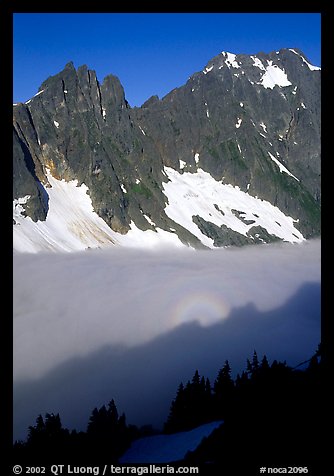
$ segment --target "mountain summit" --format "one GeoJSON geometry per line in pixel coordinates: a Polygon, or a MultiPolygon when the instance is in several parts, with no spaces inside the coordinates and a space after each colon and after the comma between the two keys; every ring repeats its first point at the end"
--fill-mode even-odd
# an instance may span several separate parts
{"type": "Polygon", "coordinates": [[[70,61],[60,73],[45,80],[35,96],[25,103],[14,104],[13,137],[13,172],[14,248],[19,251],[64,250],[69,251],[116,244],[127,246],[151,246],[162,243],[196,247],[215,247],[268,242],[278,240],[297,242],[320,235],[320,91],[321,69],[311,64],[302,52],[296,49],[282,49],[268,54],[245,55],[223,52],[210,60],[203,70],[193,74],[185,85],[175,89],[161,99],[154,95],[140,107],[131,108],[126,100],[122,86],[117,76],[109,75],[100,84],[95,73],[84,65],[76,69],[70,61]]]}

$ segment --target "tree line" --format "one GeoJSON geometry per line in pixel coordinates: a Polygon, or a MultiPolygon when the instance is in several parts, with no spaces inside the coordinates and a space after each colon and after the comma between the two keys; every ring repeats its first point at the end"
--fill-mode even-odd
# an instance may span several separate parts
{"type": "MultiPolygon", "coordinates": [[[[246,359],[246,369],[232,379],[230,361],[226,360],[213,383],[196,370],[191,380],[185,383],[181,382],[178,387],[163,428],[163,433],[167,434],[190,430],[202,424],[218,420],[225,422],[193,452],[188,454],[185,461],[198,464],[209,461],[223,465],[232,462],[237,449],[249,461],[257,457],[265,460],[278,455],[280,450],[294,458],[299,454],[296,448],[302,441],[305,450],[312,452],[318,445],[320,436],[321,390],[322,379],[321,346],[304,365],[304,369],[290,367],[286,363],[275,360],[270,364],[265,354],[260,360],[255,350],[251,359],[246,359]]],[[[48,413],[37,417],[35,425],[29,426],[26,441],[15,441],[14,446],[14,456],[35,461],[36,457],[47,460],[51,457],[57,455],[75,460],[80,456],[80,461],[107,458],[109,463],[117,463],[120,457],[135,439],[154,433],[152,426],[139,427],[127,423],[125,413],[119,414],[114,399],[99,408],[94,408],[89,418],[86,431],[70,430],[63,428],[59,414],[48,413]]]]}

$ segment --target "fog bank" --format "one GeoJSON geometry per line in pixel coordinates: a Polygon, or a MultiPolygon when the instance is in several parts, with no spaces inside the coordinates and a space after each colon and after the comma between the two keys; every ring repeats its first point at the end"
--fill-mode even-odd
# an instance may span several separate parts
{"type": "Polygon", "coordinates": [[[315,351],[320,339],[320,264],[321,244],[318,239],[300,244],[281,244],[200,251],[162,248],[155,252],[117,249],[58,254],[14,254],[14,416],[16,437],[23,437],[27,426],[34,423],[38,413],[60,411],[64,424],[85,429],[91,409],[115,398],[120,411],[125,411],[130,423],[161,423],[167,416],[166,412],[181,379],[190,379],[195,369],[214,379],[225,359],[229,359],[235,373],[245,368],[245,359],[255,348],[260,353],[266,352],[269,358],[282,358],[294,365],[307,358],[315,351]]]}

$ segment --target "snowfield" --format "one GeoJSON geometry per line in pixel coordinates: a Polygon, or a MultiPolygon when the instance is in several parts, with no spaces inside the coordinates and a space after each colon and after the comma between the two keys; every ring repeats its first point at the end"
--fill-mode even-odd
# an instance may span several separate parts
{"type": "Polygon", "coordinates": [[[213,240],[202,233],[199,228],[193,221],[193,216],[198,215],[207,221],[220,226],[224,224],[229,228],[246,236],[251,227],[260,225],[270,233],[288,242],[300,242],[304,240],[302,234],[295,228],[293,219],[283,214],[279,209],[268,202],[254,197],[234,186],[216,181],[210,174],[199,168],[196,173],[185,172],[182,174],[171,168],[165,166],[164,170],[170,181],[163,184],[164,192],[169,199],[165,211],[168,216],[199,238],[202,243],[210,248],[214,247],[213,240]],[[233,209],[243,212],[243,219],[254,221],[247,225],[232,212],[233,209]]]}
{"type": "Polygon", "coordinates": [[[183,245],[175,233],[170,233],[158,228],[156,232],[151,230],[143,231],[137,228],[135,224],[131,222],[131,230],[125,235],[114,232],[101,217],[97,215],[93,208],[91,200],[88,194],[88,187],[83,183],[79,188],[77,180],[67,182],[63,180],[57,180],[48,172],[47,177],[51,187],[46,189],[49,196],[49,210],[45,221],[34,222],[31,218],[23,216],[24,206],[30,198],[28,196],[13,201],[13,216],[16,223],[13,228],[13,246],[15,251],[35,253],[43,251],[78,251],[91,248],[107,247],[113,245],[121,245],[129,247],[150,247],[167,244],[182,247],[183,245]]]}
{"type": "MultiPolygon", "coordinates": [[[[13,233],[13,246],[15,251],[35,253],[42,251],[78,251],[90,248],[117,246],[149,248],[165,245],[180,247],[185,246],[174,232],[155,227],[155,230],[141,230],[131,221],[130,231],[124,235],[113,231],[100,216],[94,211],[87,186],[83,183],[79,188],[77,180],[69,181],[55,179],[48,171],[47,176],[50,186],[46,188],[49,198],[49,210],[45,221],[32,221],[30,217],[24,216],[24,208],[30,197],[26,196],[13,200],[13,215],[15,222],[13,233]]],[[[188,230],[209,248],[214,248],[213,240],[202,233],[198,226],[193,222],[193,217],[198,215],[207,221],[219,226],[224,225],[245,236],[251,227],[260,225],[270,233],[288,242],[302,242],[304,238],[294,225],[295,221],[290,217],[285,215],[276,207],[265,201],[252,196],[236,187],[216,181],[211,175],[200,168],[194,173],[186,172],[182,173],[165,166],[164,171],[170,182],[163,183],[164,192],[168,200],[165,211],[170,218],[188,230]],[[252,220],[253,224],[247,225],[233,213],[233,209],[241,211],[244,220],[252,220]]],[[[281,171],[293,175],[270,154],[271,158],[279,165],[281,171]]],[[[196,154],[197,162],[200,156],[196,154]]]]}

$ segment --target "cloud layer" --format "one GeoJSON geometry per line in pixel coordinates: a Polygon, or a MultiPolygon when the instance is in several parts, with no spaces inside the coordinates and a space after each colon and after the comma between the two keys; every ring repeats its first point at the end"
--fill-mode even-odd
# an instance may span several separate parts
{"type": "Polygon", "coordinates": [[[81,253],[14,255],[14,424],[16,437],[23,437],[28,425],[32,424],[39,413],[60,411],[65,425],[84,428],[92,408],[115,398],[120,410],[126,412],[130,423],[153,423],[159,425],[166,418],[169,404],[181,379],[190,379],[196,368],[213,379],[226,358],[230,359],[234,373],[243,370],[246,359],[255,347],[260,354],[266,352],[269,358],[290,359],[292,366],[311,356],[320,340],[320,241],[316,240],[296,245],[282,244],[205,251],[160,249],[154,252],[118,249],[85,251],[81,253]]]}

